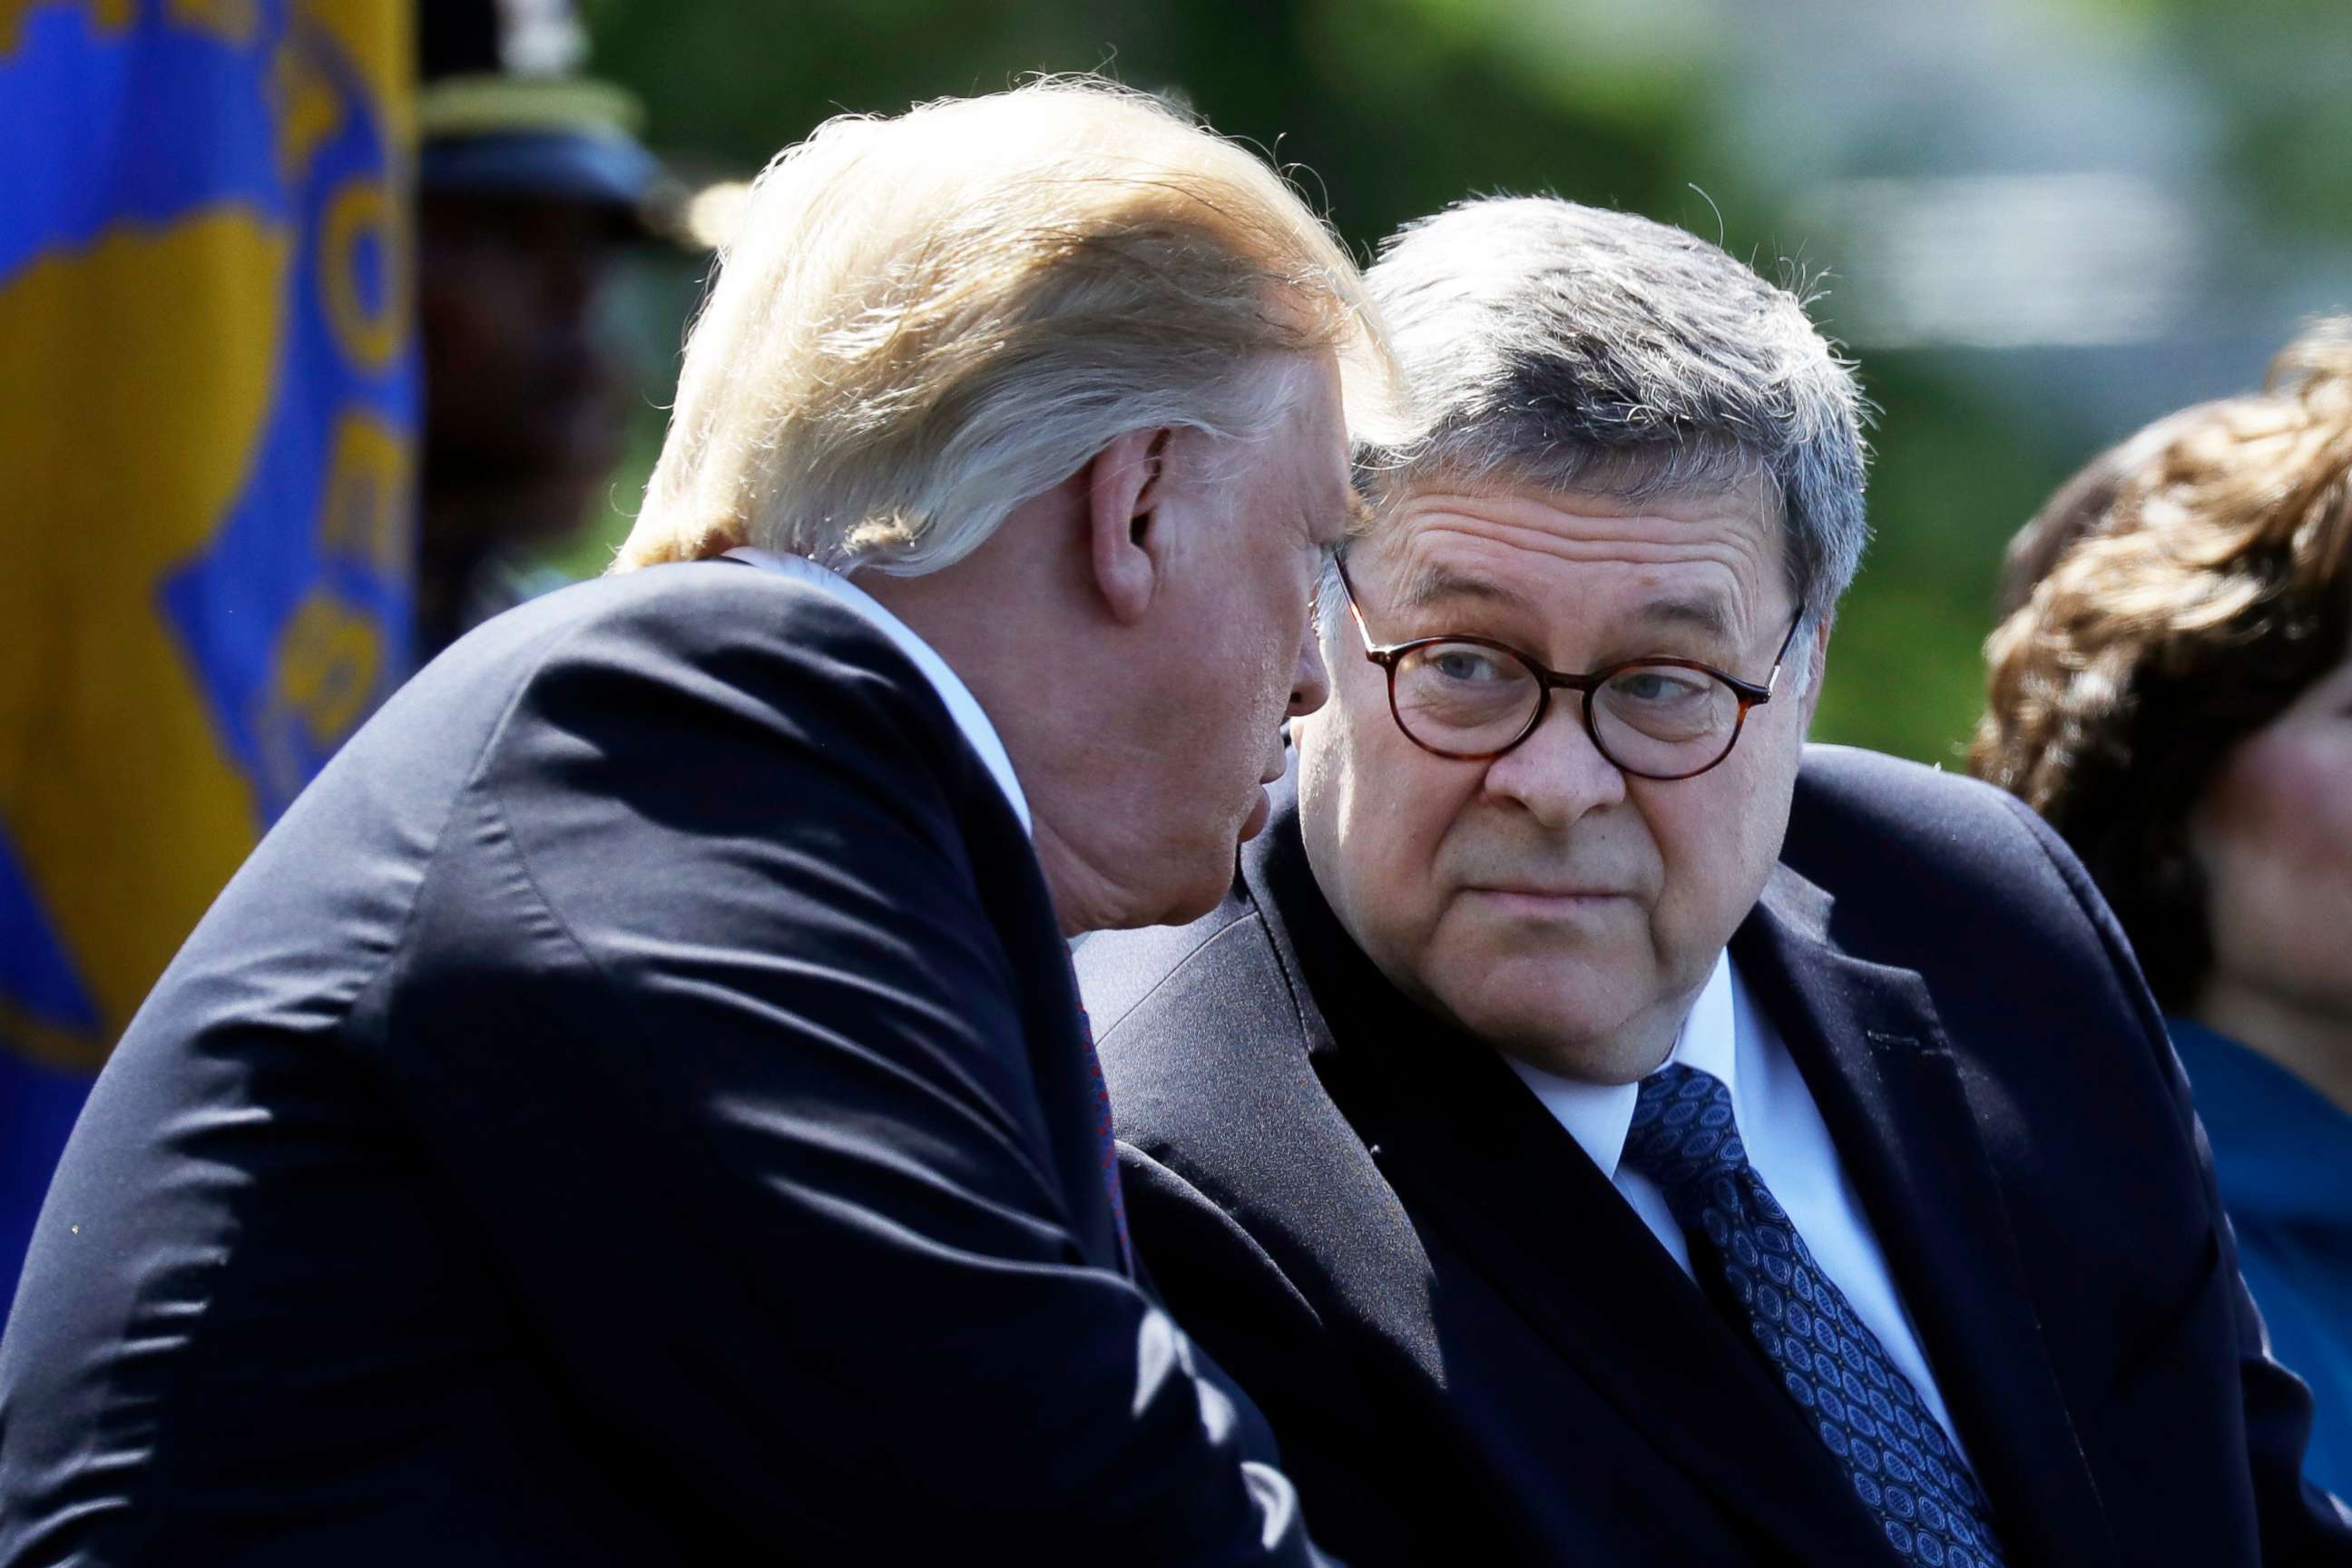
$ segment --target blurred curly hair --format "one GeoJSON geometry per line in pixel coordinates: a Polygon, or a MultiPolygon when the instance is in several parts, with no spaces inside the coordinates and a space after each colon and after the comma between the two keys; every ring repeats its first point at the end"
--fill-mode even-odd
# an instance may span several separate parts
{"type": "Polygon", "coordinates": [[[2031,804],[2078,853],[2131,937],[2159,1002],[2176,1009],[2194,1000],[2212,963],[2203,879],[2189,850],[2189,816],[2236,743],[2277,717],[2352,645],[2352,317],[2318,322],[2274,361],[2263,393],[2197,405],[2165,417],[2100,457],[2060,489],[2008,547],[2002,593],[2003,621],[1988,641],[1989,698],[1969,753],[1970,770],[2031,804]]]}

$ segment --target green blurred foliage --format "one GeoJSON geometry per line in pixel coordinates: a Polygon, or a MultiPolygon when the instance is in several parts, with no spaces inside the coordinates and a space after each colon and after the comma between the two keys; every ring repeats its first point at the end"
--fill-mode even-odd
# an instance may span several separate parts
{"type": "MultiPolygon", "coordinates": [[[[790,5],[729,0],[589,0],[599,70],[644,96],[656,144],[695,169],[746,174],[831,113],[897,110],[926,98],[997,89],[1033,72],[1105,69],[1133,85],[1181,97],[1223,132],[1249,140],[1288,166],[1365,257],[1396,226],[1472,193],[1548,191],[1684,225],[1782,280],[1812,285],[1832,261],[1795,222],[1793,175],[1742,142],[1718,111],[1727,81],[1727,18],[1770,14],[1688,0],[801,0],[790,5]]],[[[1842,613],[1815,733],[1957,767],[1983,693],[1980,658],[2002,543],[2046,494],[2106,436],[1986,396],[1949,357],[1914,352],[1866,355],[1861,375],[1876,405],[1873,551],[1842,613]]],[[[2256,47],[2233,47],[2238,9],[2185,0],[2065,0],[2065,24],[2143,46],[2158,36],[2214,62],[2232,112],[2221,131],[2257,205],[2302,213],[2314,230],[2352,225],[2351,97],[2311,71],[2265,73],[2269,51],[2307,49],[2315,35],[2352,44],[2352,7],[2324,0],[2256,47]]],[[[574,570],[594,571],[620,534],[660,441],[661,412],[702,265],[677,259],[641,267],[623,300],[645,369],[645,405],[607,528],[567,558],[574,570]]],[[[1899,114],[1862,157],[1869,169],[1923,166],[1926,153],[1899,114]]],[[[1818,315],[1835,335],[1839,281],[1832,268],[1818,315]]]]}
{"type": "Polygon", "coordinates": [[[1870,501],[1874,533],[1862,573],[1842,608],[1813,734],[1815,738],[1862,745],[1958,769],[1985,693],[1979,648],[1990,627],[2000,552],[2008,538],[2071,470],[2073,454],[2049,451],[2026,439],[2011,416],[1959,385],[1929,374],[1907,356],[1889,356],[1881,366],[1864,365],[1865,383],[1880,408],[1870,501]]]}

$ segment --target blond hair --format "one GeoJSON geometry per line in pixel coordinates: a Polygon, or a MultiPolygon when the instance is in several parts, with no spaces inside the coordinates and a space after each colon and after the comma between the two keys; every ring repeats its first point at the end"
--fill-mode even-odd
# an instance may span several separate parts
{"type": "Polygon", "coordinates": [[[1061,482],[1122,433],[1169,426],[1249,438],[1274,426],[1289,377],[1267,374],[1287,356],[1339,352],[1355,398],[1381,395],[1393,374],[1372,310],[1348,253],[1274,169],[1152,99],[1094,78],[1043,79],[999,95],[928,103],[897,118],[838,117],[777,158],[761,175],[689,340],[668,435],[640,516],[614,570],[712,555],[746,542],[834,565],[914,575],[952,563],[985,541],[1018,503],[1061,482]]]}

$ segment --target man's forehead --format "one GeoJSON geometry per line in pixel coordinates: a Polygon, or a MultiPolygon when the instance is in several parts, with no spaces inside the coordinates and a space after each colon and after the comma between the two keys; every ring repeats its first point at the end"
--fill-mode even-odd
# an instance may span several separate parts
{"type": "Polygon", "coordinates": [[[1732,629],[1731,598],[1766,597],[1781,563],[1778,500],[1759,479],[1633,498],[1523,486],[1467,488],[1427,483],[1390,498],[1365,549],[1400,607],[1424,608],[1444,602],[1477,604],[1503,610],[1539,611],[1563,576],[1591,564],[1632,569],[1641,616],[1719,633],[1732,629]]]}
{"type": "MultiPolygon", "coordinates": [[[[1512,581],[1473,568],[1466,569],[1444,561],[1430,560],[1406,570],[1396,600],[1406,609],[1423,609],[1467,602],[1529,617],[1540,616],[1545,608],[1544,597],[1512,581]]],[[[1653,586],[1641,593],[1627,608],[1632,617],[1648,624],[1689,630],[1714,637],[1730,637],[1738,632],[1728,590],[1706,584],[1653,586]]]]}
{"type": "Polygon", "coordinates": [[[1678,481],[1644,482],[1642,470],[1626,469],[1617,475],[1624,483],[1609,482],[1609,469],[1599,472],[1600,482],[1561,484],[1505,465],[1487,474],[1472,475],[1441,471],[1402,480],[1385,490],[1382,518],[1405,524],[1417,517],[1442,514],[1486,514],[1523,525],[1530,519],[1553,518],[1589,532],[1639,531],[1644,525],[1733,526],[1766,537],[1776,536],[1782,521],[1780,489],[1769,473],[1754,467],[1678,481]]]}

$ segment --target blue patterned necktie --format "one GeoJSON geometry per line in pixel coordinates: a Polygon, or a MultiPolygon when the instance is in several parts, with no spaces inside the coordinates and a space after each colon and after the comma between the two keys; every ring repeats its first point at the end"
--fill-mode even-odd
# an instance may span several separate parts
{"type": "Polygon", "coordinates": [[[1691,1246],[1695,1268],[1714,1274],[1759,1349],[1898,1553],[1928,1568],[1999,1568],[2003,1560],[1978,1484],[1915,1388],[1813,1258],[1788,1216],[1748,1161],[1727,1085],[1706,1072],[1672,1063],[1643,1081],[1622,1160],[1658,1184],[1691,1246]]]}

